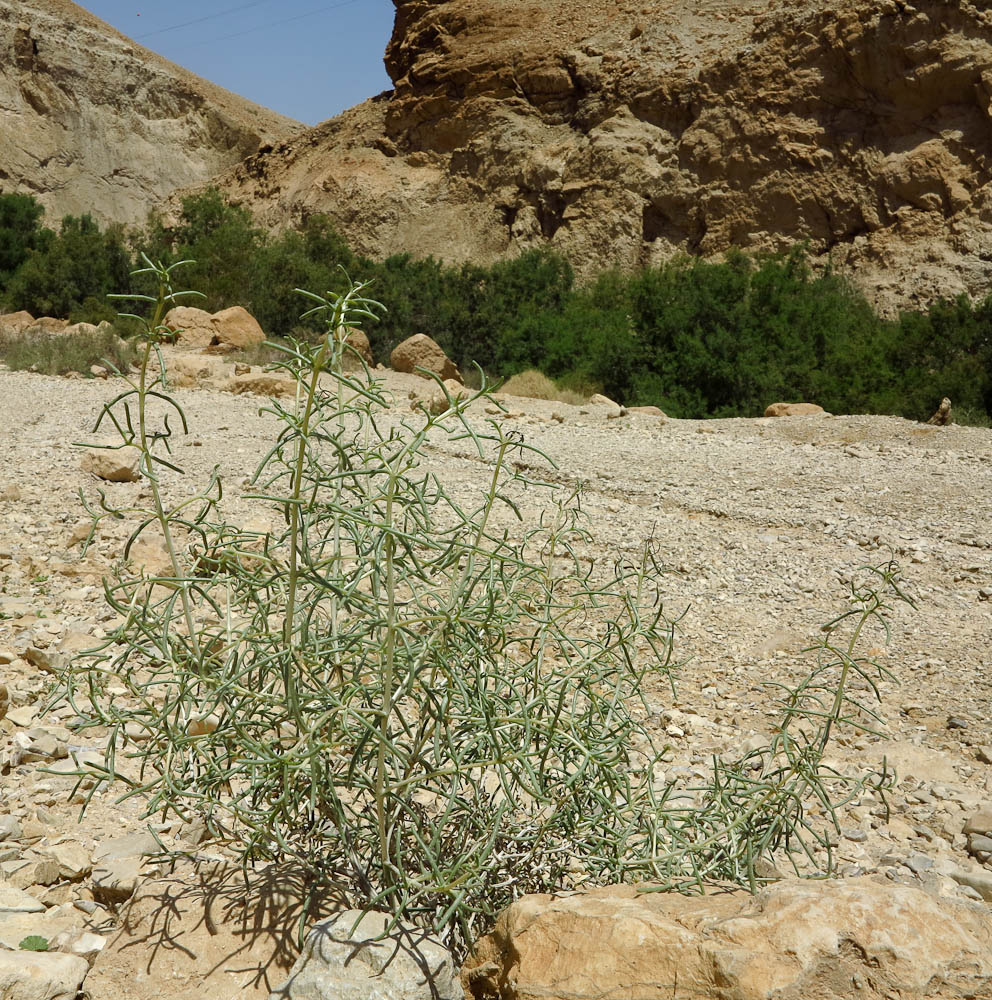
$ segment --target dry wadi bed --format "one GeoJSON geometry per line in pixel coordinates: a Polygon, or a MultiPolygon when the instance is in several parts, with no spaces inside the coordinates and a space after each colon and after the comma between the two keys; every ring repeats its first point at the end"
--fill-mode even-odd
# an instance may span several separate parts
{"type": "MultiPolygon", "coordinates": [[[[860,565],[883,562],[892,549],[919,608],[896,606],[891,644],[877,652],[899,683],[882,683],[884,734],[839,742],[833,757],[840,768],[858,771],[888,759],[900,774],[889,819],[870,799],[844,811],[838,853],[841,874],[881,873],[944,894],[976,895],[949,877],[950,872],[992,873],[968,854],[962,825],[992,794],[992,430],[957,427],[937,428],[888,417],[842,416],[686,421],[505,397],[506,414],[490,414],[477,402],[477,417],[509,421],[558,465],[547,474],[562,483],[581,482],[597,559],[636,554],[650,537],[665,566],[663,589],[670,612],[682,613],[676,697],[661,680],[647,693],[654,719],[671,747],[669,777],[690,781],[703,774],[712,754],[734,754],[750,739],[767,733],[775,715],[763,683],[797,681],[809,666],[807,647],[823,624],[844,608],[845,583],[860,565]]],[[[49,907],[34,920],[52,930],[89,923],[112,940],[119,931],[112,908],[95,904],[91,875],[67,877],[74,848],[91,857],[120,835],[140,830],[140,803],[113,804],[113,792],[99,795],[83,819],[67,798],[71,780],[42,772],[52,761],[19,753],[42,705],[48,659],[88,646],[112,624],[99,584],[127,533],[123,524],[102,532],[84,561],[78,554],[79,525],[86,520],[75,492],[94,486],[73,443],[85,438],[101,404],[120,388],[111,381],[76,381],[0,370],[0,424],[4,429],[4,460],[0,468],[0,680],[10,690],[10,708],[0,726],[4,771],[0,792],[0,821],[20,829],[0,847],[2,876],[49,907]],[[60,854],[67,862],[57,873],[39,860],[60,854]]],[[[177,390],[192,430],[174,454],[196,484],[217,464],[227,485],[224,511],[235,520],[253,515],[240,493],[276,426],[256,397],[220,391],[226,362],[209,358],[197,386],[177,390]]],[[[127,951],[108,949],[87,981],[93,1000],[156,994],[164,980],[147,976],[154,960],[165,964],[173,997],[201,996],[202,970],[180,951],[154,958],[151,935],[137,936],[127,951]]],[[[480,484],[485,467],[465,446],[436,441],[424,459],[460,495],[480,484]]],[[[398,399],[394,418],[412,418],[406,394],[422,380],[381,372],[398,399]]],[[[117,500],[134,499],[143,486],[125,483],[106,486],[117,500]]],[[[167,844],[181,843],[184,830],[164,826],[157,831],[167,844]]],[[[269,916],[293,909],[267,893],[269,916]]],[[[178,498],[183,483],[170,475],[165,490],[178,498]]],[[[538,514],[537,497],[523,502],[525,517],[538,514]]],[[[246,945],[240,969],[258,958],[246,945]]],[[[285,944],[278,963],[284,967],[293,957],[285,944]]],[[[265,977],[254,976],[255,989],[264,997],[265,977]]]]}

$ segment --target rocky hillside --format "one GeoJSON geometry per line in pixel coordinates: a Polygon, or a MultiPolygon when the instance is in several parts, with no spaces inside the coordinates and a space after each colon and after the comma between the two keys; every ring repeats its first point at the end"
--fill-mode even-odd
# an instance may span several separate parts
{"type": "Polygon", "coordinates": [[[144,49],[69,0],[0,0],[0,191],[34,194],[45,206],[50,220],[67,213],[89,212],[102,222],[142,222],[150,208],[178,187],[202,181],[300,129],[301,125],[216,87],[144,49]]]}
{"type": "Polygon", "coordinates": [[[385,60],[396,89],[246,161],[223,177],[226,189],[272,225],[319,210],[333,214],[358,249],[373,256],[402,251],[484,261],[547,242],[568,254],[581,270],[662,260],[677,250],[714,255],[732,246],[774,250],[805,239],[816,252],[852,269],[881,305],[911,305],[951,291],[985,292],[992,278],[992,131],[992,12],[965,0],[705,0],[692,6],[673,0],[501,0],[396,0],[397,17],[385,60]]]}

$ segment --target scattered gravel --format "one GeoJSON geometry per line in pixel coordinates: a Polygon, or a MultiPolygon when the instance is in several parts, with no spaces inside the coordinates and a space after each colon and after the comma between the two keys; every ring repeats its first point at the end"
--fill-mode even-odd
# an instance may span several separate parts
{"type": "MultiPolygon", "coordinates": [[[[845,736],[833,746],[831,761],[848,774],[888,761],[900,778],[888,808],[869,793],[842,810],[836,856],[843,873],[878,872],[944,893],[992,899],[992,837],[985,822],[992,800],[992,604],[984,596],[992,590],[992,430],[952,426],[942,429],[888,417],[832,416],[689,421],[503,396],[504,414],[475,403],[476,418],[508,421],[556,464],[522,453],[529,474],[584,487],[582,504],[595,540],[586,555],[603,563],[637,555],[650,540],[664,563],[663,587],[668,609],[682,618],[675,698],[660,676],[646,691],[651,721],[668,744],[667,777],[690,785],[706,774],[710,757],[761,745],[776,717],[765,682],[795,683],[812,665],[807,648],[844,605],[845,586],[860,566],[896,556],[918,609],[896,606],[890,645],[873,649],[899,683],[882,682],[882,735],[845,736]]],[[[0,760],[0,910],[40,918],[70,914],[77,933],[108,933],[116,906],[154,866],[154,838],[123,842],[112,839],[140,829],[138,801],[114,804],[114,794],[97,794],[85,818],[77,814],[87,786],[74,789],[73,759],[99,759],[99,739],[74,735],[70,708],[42,715],[50,672],[114,627],[99,587],[130,527],[105,522],[84,559],[78,550],[89,528],[76,491],[93,489],[97,481],[81,468],[78,442],[88,440],[99,406],[121,388],[111,380],[68,380],[0,370],[0,417],[7,441],[0,477],[0,760]]],[[[256,515],[242,489],[276,427],[261,398],[221,391],[231,366],[211,357],[200,386],[176,390],[191,426],[173,454],[196,485],[217,465],[225,482],[224,513],[239,522],[256,515]]],[[[425,450],[425,462],[462,498],[481,485],[488,466],[465,444],[436,439],[425,450]]],[[[431,389],[414,376],[382,373],[398,402],[390,418],[416,420],[406,396],[431,389]]],[[[100,484],[117,501],[137,500],[144,487],[140,481],[100,484]]],[[[190,831],[166,822],[153,830],[166,847],[189,842],[190,831]]],[[[537,517],[543,504],[535,492],[520,494],[524,517],[537,517]]],[[[185,494],[179,476],[168,473],[163,488],[173,500],[185,494]]]]}

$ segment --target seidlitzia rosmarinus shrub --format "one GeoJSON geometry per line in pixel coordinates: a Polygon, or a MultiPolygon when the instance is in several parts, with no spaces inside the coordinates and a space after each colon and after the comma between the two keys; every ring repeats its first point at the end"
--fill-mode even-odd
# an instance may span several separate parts
{"type": "Polygon", "coordinates": [[[884,622],[888,596],[900,596],[892,566],[877,570],[878,587],[853,588],[851,610],[824,633],[819,664],[806,682],[782,697],[782,722],[770,747],[727,763],[715,760],[712,779],[688,805],[655,777],[664,748],[656,744],[641,693],[649,675],[669,675],[676,625],[660,599],[661,568],[649,544],[638,561],[593,568],[579,553],[589,539],[578,494],[525,476],[546,459],[497,420],[480,421],[467,411],[485,388],[439,412],[402,416],[375,373],[343,374],[346,331],[383,309],[353,282],[341,294],[306,295],[326,330],[319,342],[282,345],[276,367],[296,383],[295,399],[265,406],[279,430],[253,478],[252,499],[277,514],[278,528],[263,532],[234,527],[221,516],[219,478],[180,503],[164,502],[159,471],[178,469],[167,451],[174,427],[186,431],[185,416],[169,388],[158,322],[181,295],[172,288],[174,269],[147,263],[160,288],[144,331],[137,376],[100,414],[120,433],[120,445],[138,447],[151,501],[145,506],[119,510],[104,493],[86,501],[94,518],[125,517],[138,524],[123,554],[150,531],[164,541],[169,567],[157,576],[121,571],[104,585],[107,601],[123,620],[100,649],[78,658],[63,675],[61,693],[88,726],[110,730],[105,766],[85,772],[102,784],[117,781],[153,815],[204,818],[212,837],[247,863],[290,859],[308,869],[314,894],[331,885],[358,908],[383,910],[433,929],[459,954],[520,893],[618,881],[654,881],[660,888],[687,890],[720,880],[759,885],[758,862],[779,847],[821,858],[831,839],[806,816],[812,798],[832,812],[864,784],[824,773],[821,762],[832,726],[864,726],[869,707],[849,700],[848,681],[855,676],[872,685],[881,668],[856,656],[864,626],[884,622]],[[457,498],[421,458],[439,437],[471,450],[483,470],[474,500],[457,498]],[[520,512],[537,498],[542,514],[530,522],[520,512]]]}

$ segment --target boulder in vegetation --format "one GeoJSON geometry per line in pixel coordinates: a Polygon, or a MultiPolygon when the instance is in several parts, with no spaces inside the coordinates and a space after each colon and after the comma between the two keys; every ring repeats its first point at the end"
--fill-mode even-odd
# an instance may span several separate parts
{"type": "Polygon", "coordinates": [[[563,898],[546,895],[526,895],[502,912],[493,931],[481,939],[461,973],[468,996],[509,1000],[570,1000],[575,997],[631,1000],[635,997],[693,996],[694,1000],[794,1000],[839,1000],[855,994],[869,1000],[890,996],[940,998],[992,995],[992,916],[987,909],[954,900],[934,898],[919,889],[861,879],[832,882],[792,881],[777,883],[754,896],[741,892],[708,897],[686,897],[671,893],[640,893],[633,887],[613,886],[563,898]]]}
{"type": "Polygon", "coordinates": [[[418,334],[404,340],[393,349],[390,360],[394,370],[398,372],[420,374],[424,374],[417,369],[423,369],[439,376],[444,380],[452,379],[460,383],[463,381],[458,369],[436,342],[431,338],[423,334],[418,334]]]}
{"type": "Polygon", "coordinates": [[[942,426],[950,425],[953,421],[952,414],[952,406],[950,398],[944,397],[941,402],[937,410],[926,423],[931,425],[942,426]]]}
{"type": "Polygon", "coordinates": [[[193,307],[180,306],[172,308],[165,316],[162,325],[175,334],[176,343],[180,346],[191,349],[203,349],[213,342],[214,333],[210,312],[193,307]]]}
{"type": "Polygon", "coordinates": [[[171,309],[166,315],[162,325],[174,332],[179,346],[195,350],[213,348],[236,350],[252,347],[262,343],[266,337],[261,327],[251,314],[241,306],[233,306],[214,314],[194,307],[181,306],[171,309]]]}
{"type": "Polygon", "coordinates": [[[9,338],[19,336],[36,322],[34,318],[29,312],[22,310],[17,312],[0,315],[0,343],[9,338]]]}
{"type": "Polygon", "coordinates": [[[393,1000],[463,1000],[464,995],[450,955],[444,947],[422,930],[401,924],[389,929],[392,918],[389,914],[348,910],[316,925],[309,933],[303,950],[286,981],[271,994],[270,1000],[338,1000],[344,996],[352,1000],[377,1000],[382,996],[393,1000]]]}
{"type": "Polygon", "coordinates": [[[620,404],[606,396],[600,393],[596,393],[589,397],[588,401],[591,405],[602,406],[607,406],[613,408],[619,408],[620,404]]]}
{"type": "Polygon", "coordinates": [[[764,417],[803,416],[821,414],[825,413],[824,408],[816,404],[799,402],[795,403],[778,402],[770,405],[765,409],[764,417]]]}
{"type": "Polygon", "coordinates": [[[347,371],[357,371],[362,367],[362,363],[369,368],[373,367],[374,361],[369,340],[365,332],[357,328],[352,328],[347,331],[345,339],[345,348],[342,359],[342,368],[347,371]]]}
{"type": "Polygon", "coordinates": [[[258,322],[243,306],[231,306],[212,315],[211,322],[215,332],[212,344],[239,350],[256,346],[264,342],[265,334],[258,322]]]}

